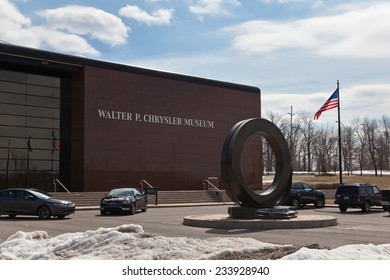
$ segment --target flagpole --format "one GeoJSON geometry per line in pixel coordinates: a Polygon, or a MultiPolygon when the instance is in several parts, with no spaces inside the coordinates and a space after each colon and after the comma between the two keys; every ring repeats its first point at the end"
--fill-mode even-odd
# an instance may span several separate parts
{"type": "Polygon", "coordinates": [[[339,80],[337,80],[338,101],[338,130],[339,154],[339,174],[340,184],[343,184],[342,175],[342,150],[341,133],[341,129],[340,110],[340,95],[339,84],[339,80]]]}

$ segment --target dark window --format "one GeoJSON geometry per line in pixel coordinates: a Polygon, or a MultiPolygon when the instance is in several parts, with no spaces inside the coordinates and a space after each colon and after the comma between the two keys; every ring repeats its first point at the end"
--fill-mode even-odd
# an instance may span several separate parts
{"type": "Polygon", "coordinates": [[[12,191],[3,191],[5,192],[1,192],[0,195],[1,198],[9,198],[14,197],[14,192],[12,191]]]}
{"type": "Polygon", "coordinates": [[[60,161],[59,145],[61,136],[60,129],[61,79],[56,77],[0,70],[0,185],[8,187],[15,186],[34,185],[42,187],[44,179],[47,185],[52,183],[53,178],[58,177],[60,161]]]}
{"type": "Polygon", "coordinates": [[[311,191],[312,189],[312,187],[306,184],[303,184],[305,190],[307,191],[311,191]]]}
{"type": "Polygon", "coordinates": [[[302,183],[292,183],[292,184],[291,188],[294,189],[298,190],[299,189],[303,189],[302,185],[300,184],[302,183]]]}
{"type": "Polygon", "coordinates": [[[14,192],[14,194],[15,198],[22,199],[26,199],[26,198],[28,194],[26,191],[22,190],[18,190],[14,192]]]}
{"type": "Polygon", "coordinates": [[[356,186],[340,186],[338,189],[337,193],[339,194],[348,195],[353,195],[358,193],[358,190],[356,186]]]}

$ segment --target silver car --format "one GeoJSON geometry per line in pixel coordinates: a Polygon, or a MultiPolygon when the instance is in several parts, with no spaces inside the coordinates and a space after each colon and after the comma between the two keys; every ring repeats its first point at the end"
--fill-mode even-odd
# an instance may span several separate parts
{"type": "Polygon", "coordinates": [[[52,197],[47,193],[41,190],[35,189],[13,188],[0,191],[0,215],[7,215],[12,218],[16,217],[18,215],[30,215],[37,216],[41,219],[48,219],[53,216],[60,218],[64,218],[65,216],[75,212],[75,204],[69,201],[59,200],[52,197]]]}

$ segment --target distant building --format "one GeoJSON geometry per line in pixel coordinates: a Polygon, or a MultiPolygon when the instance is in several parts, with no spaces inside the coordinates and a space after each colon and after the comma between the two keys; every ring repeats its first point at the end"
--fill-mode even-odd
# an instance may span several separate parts
{"type": "MultiPolygon", "coordinates": [[[[114,186],[138,186],[143,179],[161,190],[186,189],[203,189],[203,180],[210,176],[220,178],[220,162],[222,146],[231,127],[240,120],[260,116],[260,90],[254,87],[152,70],[55,53],[0,43],[0,188],[26,185],[53,191],[53,179],[57,178],[71,191],[105,191],[114,186]]],[[[247,172],[249,181],[254,182],[260,178],[260,158],[251,155],[260,151],[259,144],[253,141],[241,162],[247,172]]]]}

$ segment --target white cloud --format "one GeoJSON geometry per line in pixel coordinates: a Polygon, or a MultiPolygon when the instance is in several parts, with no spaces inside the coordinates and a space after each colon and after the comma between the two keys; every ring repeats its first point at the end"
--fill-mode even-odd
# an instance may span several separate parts
{"type": "Polygon", "coordinates": [[[390,3],[384,3],[366,7],[353,7],[356,9],[336,15],[325,17],[319,17],[283,22],[264,21],[260,20],[247,22],[224,29],[226,31],[233,36],[233,47],[241,51],[252,53],[263,53],[289,49],[301,49],[313,52],[323,56],[335,57],[381,58],[390,56],[390,38],[388,35],[390,31],[390,3]]]}
{"type": "Polygon", "coordinates": [[[66,33],[61,31],[55,30],[42,26],[30,28],[30,32],[35,33],[35,38],[38,38],[42,44],[45,44],[52,48],[61,52],[70,53],[82,56],[87,55],[95,56],[99,56],[101,54],[93,47],[83,38],[75,34],[66,33]]]}
{"type": "Polygon", "coordinates": [[[146,23],[144,24],[151,25],[169,25],[173,15],[174,11],[173,9],[160,9],[153,11],[151,15],[145,11],[134,5],[126,5],[128,6],[122,8],[119,10],[119,14],[124,17],[131,18],[139,22],[146,23]]]}
{"type": "Polygon", "coordinates": [[[285,4],[293,2],[303,1],[301,0],[264,0],[261,2],[267,3],[271,3],[276,2],[281,4],[285,4]]]}
{"type": "Polygon", "coordinates": [[[306,2],[309,5],[314,8],[318,8],[324,6],[325,4],[323,0],[316,0],[313,4],[313,0],[262,0],[262,2],[267,4],[271,3],[286,4],[290,4],[306,2]]]}
{"type": "Polygon", "coordinates": [[[111,46],[121,45],[126,43],[127,35],[129,28],[125,26],[121,19],[107,12],[92,7],[78,6],[75,5],[71,6],[45,10],[38,12],[37,14],[46,19],[48,27],[58,30],[62,30],[79,35],[89,35],[93,38],[111,46]]]}
{"type": "Polygon", "coordinates": [[[390,98],[389,94],[390,90],[390,84],[380,83],[375,84],[358,84],[345,89],[341,88],[340,95],[342,108],[345,114],[347,114],[355,116],[368,117],[371,119],[379,119],[383,115],[388,112],[388,107],[390,103],[390,98]]]}
{"type": "Polygon", "coordinates": [[[239,1],[235,0],[197,0],[192,6],[191,4],[189,8],[192,13],[202,16],[205,15],[226,15],[230,14],[228,10],[225,6],[227,5],[240,6],[241,4],[239,1]]]}
{"type": "Polygon", "coordinates": [[[32,24],[31,23],[30,19],[21,14],[17,8],[13,3],[8,0],[4,0],[0,1],[0,24],[1,28],[0,32],[3,32],[10,28],[15,29],[24,27],[28,27],[32,24]]]}
{"type": "MultiPolygon", "coordinates": [[[[379,83],[377,84],[357,84],[350,86],[340,86],[341,116],[343,123],[348,124],[356,117],[362,118],[367,117],[371,119],[380,119],[385,113],[390,103],[390,97],[386,98],[390,90],[390,84],[379,83]]],[[[273,92],[262,92],[262,114],[265,118],[268,110],[282,115],[287,115],[287,111],[292,105],[295,112],[299,113],[306,112],[313,115],[323,104],[330,96],[336,88],[336,84],[333,88],[329,88],[329,92],[305,93],[291,93],[289,94],[273,92]]],[[[337,120],[337,114],[331,111],[322,114],[319,122],[330,121],[331,123],[337,120]]]]}
{"type": "Polygon", "coordinates": [[[39,43],[29,34],[28,29],[31,25],[31,20],[20,13],[16,6],[8,0],[3,0],[5,1],[0,1],[0,40],[11,43],[20,43],[24,41],[30,43],[30,46],[38,45],[39,43]]]}
{"type": "Polygon", "coordinates": [[[22,14],[14,4],[7,0],[0,1],[0,40],[13,44],[36,48],[41,48],[45,45],[49,46],[54,49],[60,51],[82,55],[87,55],[98,56],[99,52],[84,39],[78,35],[54,30],[48,27],[42,26],[33,26],[30,19],[22,14]]]}

